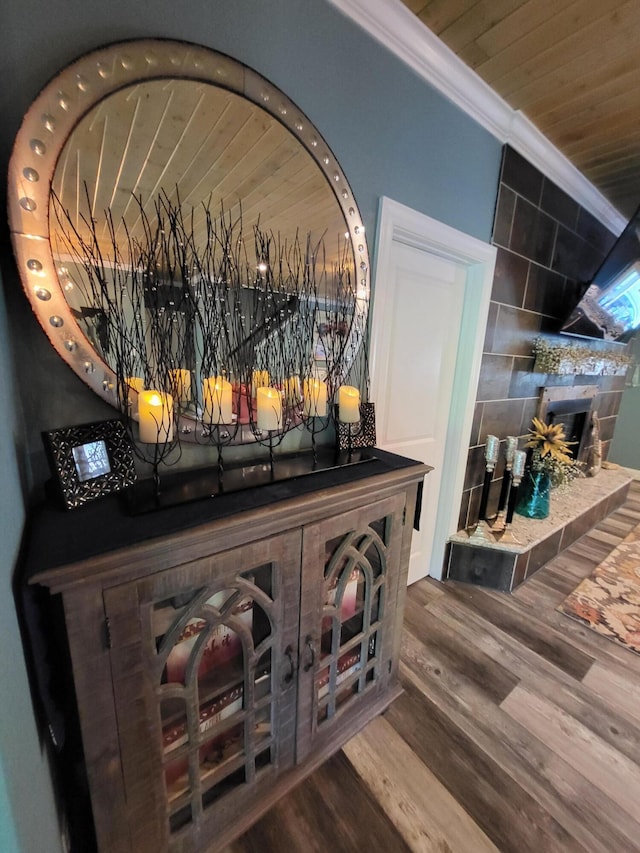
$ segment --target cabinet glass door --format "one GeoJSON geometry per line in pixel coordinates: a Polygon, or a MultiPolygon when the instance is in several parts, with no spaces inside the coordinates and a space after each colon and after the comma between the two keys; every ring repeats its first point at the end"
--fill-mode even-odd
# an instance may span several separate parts
{"type": "MultiPolygon", "coordinates": [[[[211,807],[225,797],[251,798],[252,791],[276,771],[290,763],[293,750],[291,736],[281,732],[282,722],[291,716],[286,707],[295,705],[294,652],[297,642],[297,618],[300,535],[290,534],[172,569],[137,584],[146,705],[141,711],[149,715],[157,760],[158,797],[163,803],[169,839],[193,830],[212,813],[211,807]],[[285,609],[285,598],[292,593],[293,603],[285,609]]],[[[125,730],[132,708],[125,695],[117,705],[125,730]]],[[[131,790],[135,790],[135,772],[132,768],[131,790]]]]}
{"type": "Polygon", "coordinates": [[[215,584],[197,590],[186,598],[178,595],[154,603],[152,613],[153,638],[157,649],[155,668],[157,698],[160,709],[164,774],[172,830],[179,827],[235,785],[254,781],[259,768],[271,764],[273,687],[272,680],[273,627],[272,564],[265,564],[240,574],[221,590],[215,584]]]}
{"type": "Polygon", "coordinates": [[[305,692],[311,691],[310,720],[301,713],[298,758],[305,755],[313,741],[338,724],[342,710],[361,700],[364,695],[382,688],[388,681],[393,645],[393,625],[402,533],[404,497],[400,495],[305,529],[303,552],[303,597],[315,594],[315,603],[308,596],[301,613],[314,612],[314,622],[301,627],[301,706],[305,700],[305,692]],[[304,685],[305,672],[312,682],[304,685]],[[309,582],[312,572],[317,576],[315,582],[309,582]]]}

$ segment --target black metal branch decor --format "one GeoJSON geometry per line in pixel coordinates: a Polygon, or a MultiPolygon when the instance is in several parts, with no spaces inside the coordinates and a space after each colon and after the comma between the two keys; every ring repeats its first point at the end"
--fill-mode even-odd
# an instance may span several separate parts
{"type": "Polygon", "coordinates": [[[308,234],[287,242],[258,223],[249,236],[242,231],[242,205],[213,212],[207,203],[191,209],[162,191],[154,200],[133,199],[129,221],[114,222],[108,210],[99,224],[92,214],[88,192],[86,202],[87,213],[75,222],[53,194],[52,209],[58,226],[52,230],[70,305],[95,347],[116,374],[118,402],[139,459],[151,463],[159,490],[159,466],[177,461],[186,432],[190,439],[216,448],[219,490],[223,490],[224,448],[234,444],[253,443],[267,447],[272,473],[274,452],[292,428],[309,432],[315,464],[317,436],[328,428],[338,410],[344,423],[358,423],[358,407],[368,396],[366,300],[357,292],[353,253],[347,241],[338,247],[337,260],[327,262],[324,236],[316,241],[308,234]]]}

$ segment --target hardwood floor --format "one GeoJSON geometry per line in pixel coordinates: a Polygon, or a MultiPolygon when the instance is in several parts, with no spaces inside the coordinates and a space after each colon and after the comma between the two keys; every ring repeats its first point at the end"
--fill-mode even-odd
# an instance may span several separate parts
{"type": "Polygon", "coordinates": [[[640,850],[640,657],[555,611],[558,604],[640,521],[640,482],[634,482],[627,503],[510,595],[455,583],[420,582],[409,588],[401,662],[404,693],[381,718],[377,719],[229,848],[229,853],[388,851],[447,851],[451,853],[588,851],[592,853],[629,853],[640,850]]]}

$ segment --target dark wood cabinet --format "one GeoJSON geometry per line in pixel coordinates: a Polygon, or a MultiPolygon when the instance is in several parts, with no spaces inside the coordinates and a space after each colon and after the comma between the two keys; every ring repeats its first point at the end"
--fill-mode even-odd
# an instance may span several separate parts
{"type": "Polygon", "coordinates": [[[417,489],[427,467],[413,463],[317,490],[191,526],[35,574],[32,579],[62,594],[96,832],[100,851],[214,851],[238,835],[286,791],[317,766],[398,695],[397,660],[410,543],[417,489]]]}

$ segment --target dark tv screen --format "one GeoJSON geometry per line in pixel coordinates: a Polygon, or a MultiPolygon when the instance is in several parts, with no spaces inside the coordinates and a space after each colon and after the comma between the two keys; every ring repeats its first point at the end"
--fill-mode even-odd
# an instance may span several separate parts
{"type": "Polygon", "coordinates": [[[640,327],[640,207],[636,212],[610,251],[581,299],[561,329],[563,333],[577,336],[624,342],[640,327]]]}

